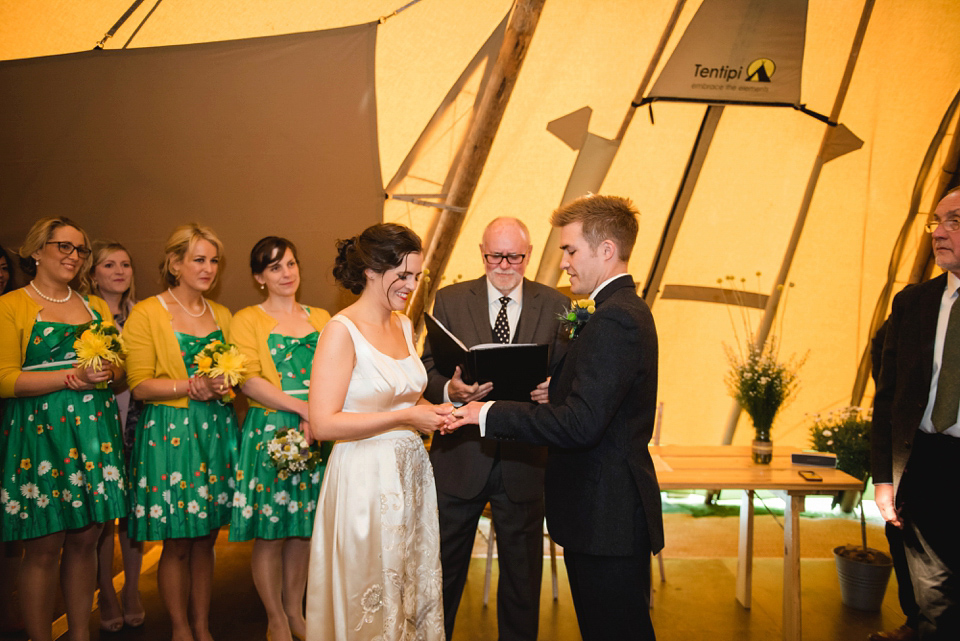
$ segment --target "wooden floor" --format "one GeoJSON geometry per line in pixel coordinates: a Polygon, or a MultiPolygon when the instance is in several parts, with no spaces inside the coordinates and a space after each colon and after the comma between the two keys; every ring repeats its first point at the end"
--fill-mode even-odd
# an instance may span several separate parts
{"type": "MultiPolygon", "coordinates": [[[[781,637],[782,561],[774,556],[755,559],[753,609],[745,611],[734,598],[736,559],[731,555],[711,558],[712,553],[724,554],[726,549],[711,550],[707,542],[703,558],[665,558],[666,583],[659,582],[659,573],[654,569],[653,621],[659,641],[684,641],[706,639],[713,641],[771,641],[781,637]]],[[[807,558],[802,561],[803,639],[807,641],[864,640],[872,630],[896,627],[903,622],[896,599],[896,583],[891,579],[882,611],[875,613],[858,612],[842,605],[832,558],[807,558]]],[[[265,638],[265,615],[249,575],[250,543],[227,543],[225,531],[217,545],[218,554],[211,622],[212,630],[217,641],[258,641],[265,638]]],[[[474,558],[455,627],[455,641],[492,641],[497,639],[495,596],[497,571],[494,564],[492,590],[489,608],[482,605],[485,558],[474,558]]],[[[557,602],[552,599],[548,559],[545,563],[541,601],[540,640],[576,641],[580,639],[562,560],[558,560],[560,592],[557,602]]],[[[91,619],[91,638],[113,641],[157,641],[170,639],[170,626],[156,591],[156,566],[145,569],[141,584],[147,620],[142,629],[125,629],[118,633],[99,633],[97,612],[91,619]]],[[[706,530],[727,527],[714,519],[693,519],[691,527],[706,530]]]]}

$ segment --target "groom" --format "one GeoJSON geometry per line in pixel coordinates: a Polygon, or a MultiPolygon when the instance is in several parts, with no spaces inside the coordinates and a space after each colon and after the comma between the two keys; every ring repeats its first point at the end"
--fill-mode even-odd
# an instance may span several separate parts
{"type": "Polygon", "coordinates": [[[657,389],[658,339],[650,309],[637,295],[626,267],[638,232],[637,213],[630,200],[609,196],[588,196],[555,210],[550,223],[561,230],[562,267],[569,273],[572,294],[593,298],[596,310],[577,329],[567,353],[554,372],[549,387],[549,403],[536,405],[506,401],[471,403],[455,410],[449,429],[477,423],[483,436],[508,440],[520,440],[549,446],[545,485],[546,515],[551,536],[564,548],[564,558],[583,641],[655,639],[648,608],[650,556],[664,546],[659,489],[648,445],[653,430],[657,389]]]}

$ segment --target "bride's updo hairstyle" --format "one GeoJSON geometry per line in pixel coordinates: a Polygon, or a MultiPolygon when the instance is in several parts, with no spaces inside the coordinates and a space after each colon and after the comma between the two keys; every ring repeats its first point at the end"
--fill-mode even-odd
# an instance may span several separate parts
{"type": "Polygon", "coordinates": [[[407,254],[422,252],[422,244],[419,236],[407,227],[393,223],[381,223],[369,227],[360,234],[352,238],[337,241],[337,256],[333,270],[334,277],[342,287],[358,295],[362,292],[366,284],[365,269],[371,269],[376,273],[381,274],[400,265],[407,254]]]}

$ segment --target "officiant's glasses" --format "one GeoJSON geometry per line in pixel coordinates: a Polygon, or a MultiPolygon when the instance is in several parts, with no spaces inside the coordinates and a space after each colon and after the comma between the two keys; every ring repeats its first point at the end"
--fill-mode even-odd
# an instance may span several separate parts
{"type": "Polygon", "coordinates": [[[487,264],[494,265],[500,265],[505,258],[508,264],[514,265],[521,264],[525,258],[527,254],[517,254],[513,253],[507,254],[496,253],[492,254],[483,254],[484,259],[487,264]]]}

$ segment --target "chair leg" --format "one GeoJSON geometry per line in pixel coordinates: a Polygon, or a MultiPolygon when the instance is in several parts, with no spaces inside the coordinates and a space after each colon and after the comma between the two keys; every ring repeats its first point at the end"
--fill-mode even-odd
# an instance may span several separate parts
{"type": "Polygon", "coordinates": [[[556,548],[555,542],[548,536],[550,552],[550,556],[552,579],[553,600],[558,601],[558,575],[557,571],[556,548]]]}
{"type": "Polygon", "coordinates": [[[492,573],[493,550],[494,550],[496,534],[492,519],[491,519],[488,539],[487,554],[483,594],[483,605],[485,608],[488,604],[492,573]]]}

